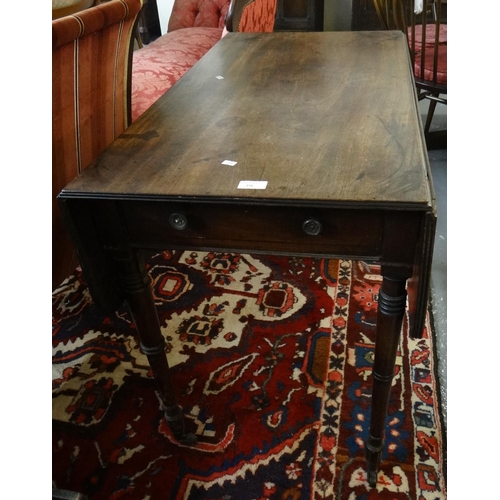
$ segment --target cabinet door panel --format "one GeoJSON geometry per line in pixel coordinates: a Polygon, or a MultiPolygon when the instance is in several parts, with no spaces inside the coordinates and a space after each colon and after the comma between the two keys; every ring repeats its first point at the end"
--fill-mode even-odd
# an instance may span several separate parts
{"type": "Polygon", "coordinates": [[[324,0],[278,0],[276,14],[275,31],[282,31],[286,30],[293,31],[323,31],[324,5],[324,0]]]}

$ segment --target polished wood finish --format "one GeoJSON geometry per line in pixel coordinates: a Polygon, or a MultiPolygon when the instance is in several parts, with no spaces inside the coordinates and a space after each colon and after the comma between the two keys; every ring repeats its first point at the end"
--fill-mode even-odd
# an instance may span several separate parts
{"type": "Polygon", "coordinates": [[[136,199],[159,196],[163,199],[211,199],[272,200],[276,203],[309,203],[368,208],[396,205],[411,209],[426,208],[430,195],[427,173],[428,165],[417,117],[414,89],[408,71],[408,57],[403,34],[396,32],[330,33],[261,33],[229,34],[203,58],[148,113],[147,118],[133,123],[113,144],[112,149],[92,163],[85,174],[76,179],[65,189],[65,193],[94,192],[96,197],[117,194],[136,199]],[[236,187],[241,179],[268,180],[266,190],[240,190],[236,187]],[[239,161],[236,167],[220,164],[226,159],[239,161]]]}
{"type": "Polygon", "coordinates": [[[370,483],[374,483],[381,452],[394,360],[408,293],[410,333],[420,337],[425,318],[435,222],[434,196],[405,39],[401,32],[278,33],[230,33],[110,146],[83,174],[68,185],[58,197],[75,242],[93,298],[100,307],[111,312],[126,299],[134,316],[142,345],[156,376],[172,432],[180,439],[194,439],[183,433],[182,422],[163,351],[161,334],[140,255],[141,248],[171,248],[225,250],[380,259],[383,282],[378,318],[373,400],[370,434],[366,446],[370,483]],[[237,189],[243,181],[267,181],[266,189],[237,189]],[[223,165],[224,160],[236,161],[236,165],[223,165]]]}
{"type": "Polygon", "coordinates": [[[400,334],[406,302],[406,276],[393,278],[384,275],[382,286],[379,293],[377,321],[378,332],[384,332],[384,335],[377,335],[375,350],[375,359],[372,373],[373,381],[371,416],[369,434],[366,444],[367,472],[370,485],[375,486],[378,466],[383,448],[385,424],[389,401],[400,334]]]}

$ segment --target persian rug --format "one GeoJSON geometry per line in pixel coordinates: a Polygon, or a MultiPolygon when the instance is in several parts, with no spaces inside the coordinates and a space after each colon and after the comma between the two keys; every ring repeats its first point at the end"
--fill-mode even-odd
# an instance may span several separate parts
{"type": "Polygon", "coordinates": [[[140,351],[133,322],[126,307],[107,317],[94,306],[79,268],[53,294],[53,487],[84,493],[91,499],[315,499],[407,499],[430,500],[446,498],[444,446],[430,324],[421,340],[411,340],[406,333],[406,320],[398,354],[386,433],[386,445],[375,489],[367,484],[363,443],[368,431],[371,395],[371,376],[378,291],[382,282],[377,264],[344,260],[299,258],[211,252],[167,251],[150,256],[148,266],[177,395],[185,413],[187,429],[198,436],[195,446],[176,443],[165,423],[146,358],[140,351]]]}

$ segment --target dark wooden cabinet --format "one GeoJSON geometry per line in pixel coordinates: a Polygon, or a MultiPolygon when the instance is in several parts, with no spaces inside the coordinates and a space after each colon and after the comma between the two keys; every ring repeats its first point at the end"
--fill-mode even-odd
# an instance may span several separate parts
{"type": "Polygon", "coordinates": [[[382,27],[379,20],[372,0],[352,0],[352,20],[351,29],[354,31],[379,30],[383,28],[382,27]]]}
{"type": "Polygon", "coordinates": [[[323,31],[324,7],[324,0],[278,0],[277,4],[276,19],[274,27],[275,31],[323,31]]]}

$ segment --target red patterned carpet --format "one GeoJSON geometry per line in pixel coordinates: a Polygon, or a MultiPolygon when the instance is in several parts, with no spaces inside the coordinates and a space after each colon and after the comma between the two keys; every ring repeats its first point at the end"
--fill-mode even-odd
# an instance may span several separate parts
{"type": "Polygon", "coordinates": [[[140,351],[126,307],[109,318],[95,308],[80,274],[70,277],[53,295],[53,486],[85,494],[92,499],[349,499],[445,499],[444,450],[430,328],[424,339],[413,341],[403,333],[386,432],[386,447],[376,489],[369,487],[365,478],[363,440],[368,430],[375,316],[380,282],[377,266],[353,261],[194,252],[163,252],[148,261],[172,372],[189,430],[198,434],[198,443],[191,447],[175,442],[165,424],[145,357],[140,351]]]}

